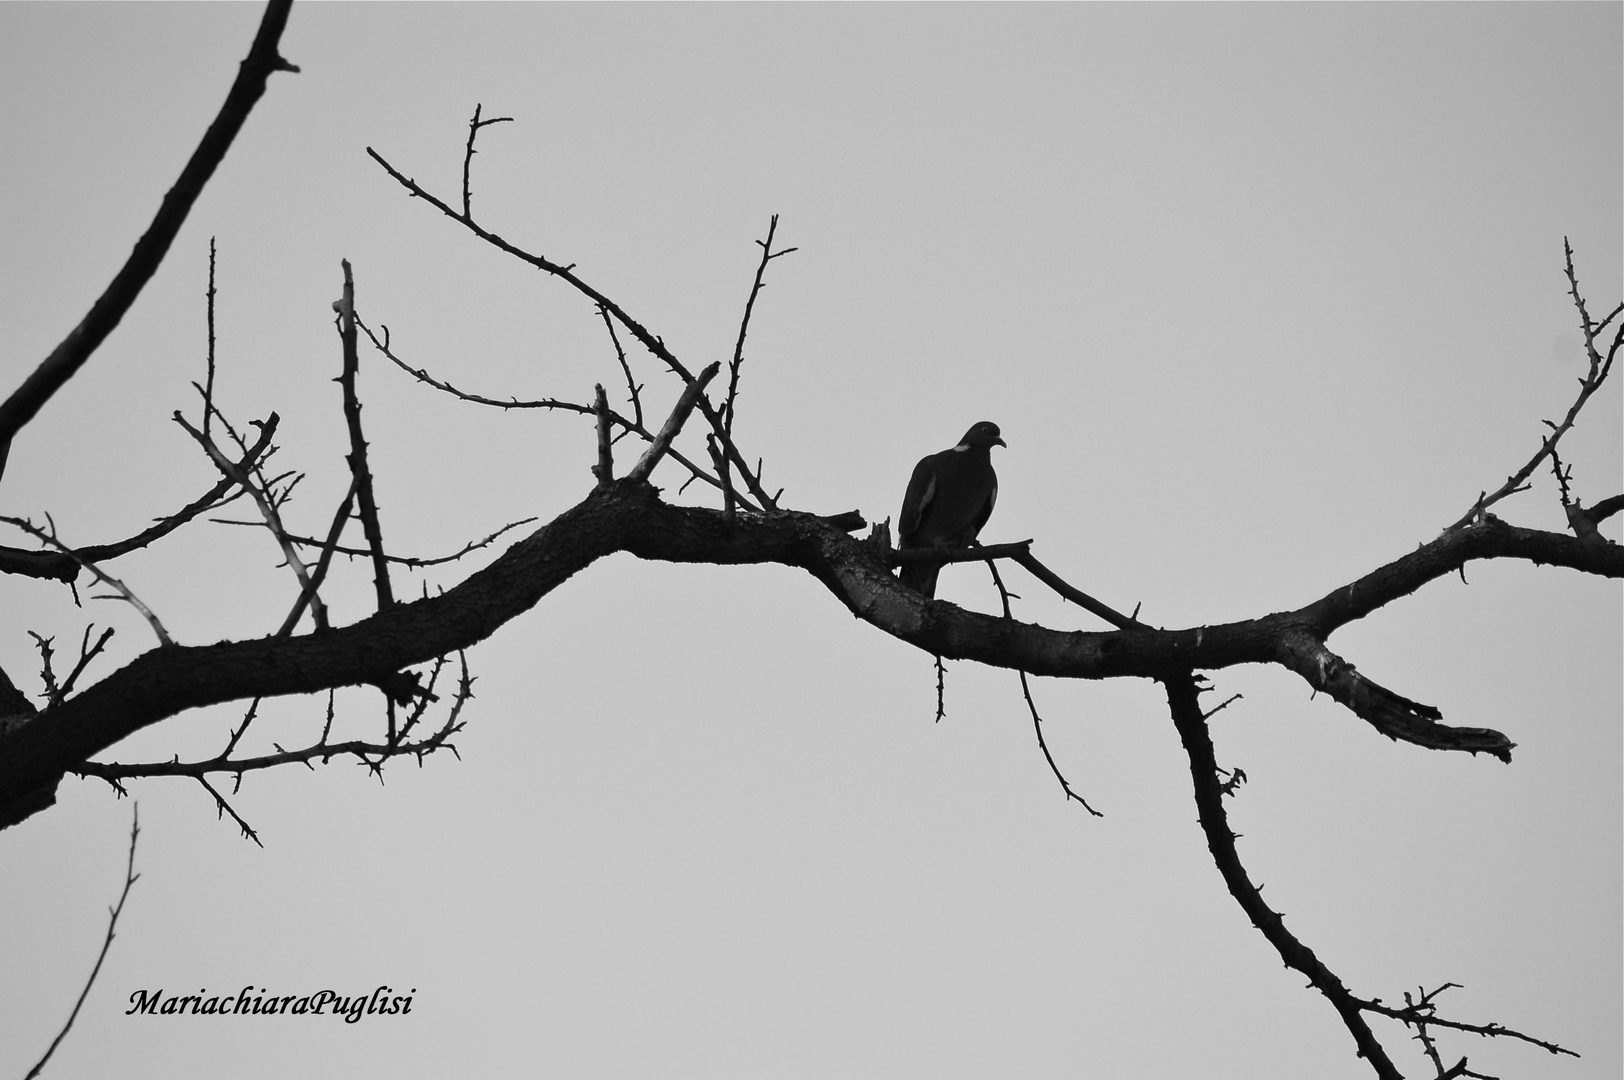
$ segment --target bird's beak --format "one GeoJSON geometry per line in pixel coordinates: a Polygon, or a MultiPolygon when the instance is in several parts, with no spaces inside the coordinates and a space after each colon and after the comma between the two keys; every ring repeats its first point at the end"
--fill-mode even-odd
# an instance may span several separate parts
{"type": "Polygon", "coordinates": [[[1007,449],[1008,445],[1001,437],[995,437],[994,442],[997,445],[1003,446],[1007,449]]]}

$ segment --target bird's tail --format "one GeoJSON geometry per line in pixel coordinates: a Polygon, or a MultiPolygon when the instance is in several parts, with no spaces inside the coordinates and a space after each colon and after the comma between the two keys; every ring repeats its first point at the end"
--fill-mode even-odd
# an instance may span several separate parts
{"type": "Polygon", "coordinates": [[[910,562],[899,567],[899,579],[902,584],[912,589],[928,599],[933,598],[941,565],[927,562],[910,562]]]}

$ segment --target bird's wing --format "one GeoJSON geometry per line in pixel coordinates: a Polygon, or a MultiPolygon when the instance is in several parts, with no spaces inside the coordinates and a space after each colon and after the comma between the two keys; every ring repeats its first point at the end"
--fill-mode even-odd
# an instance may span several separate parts
{"type": "Polygon", "coordinates": [[[995,505],[998,492],[998,487],[996,475],[992,474],[990,487],[987,493],[983,507],[974,520],[970,535],[972,539],[978,535],[989,519],[995,505]]]}
{"type": "Polygon", "coordinates": [[[907,487],[899,519],[898,530],[899,547],[907,547],[917,531],[926,509],[936,497],[937,479],[935,454],[922,459],[916,466],[907,487]]]}

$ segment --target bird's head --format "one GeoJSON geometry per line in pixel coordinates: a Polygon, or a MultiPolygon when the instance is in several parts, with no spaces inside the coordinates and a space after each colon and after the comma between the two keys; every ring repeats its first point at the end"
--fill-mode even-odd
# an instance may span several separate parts
{"type": "Polygon", "coordinates": [[[976,424],[966,432],[959,443],[959,447],[990,448],[995,445],[1008,447],[1006,442],[1000,437],[1000,429],[995,423],[984,421],[976,424]]]}

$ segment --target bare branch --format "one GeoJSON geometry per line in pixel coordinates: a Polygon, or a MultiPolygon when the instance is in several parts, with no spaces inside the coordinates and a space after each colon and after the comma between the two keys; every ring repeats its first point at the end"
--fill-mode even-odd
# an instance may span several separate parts
{"type": "Polygon", "coordinates": [[[216,365],[215,301],[216,297],[216,239],[211,235],[209,247],[208,284],[206,295],[206,319],[207,329],[206,374],[203,391],[204,401],[203,430],[206,435],[210,433],[216,365]]]}
{"type": "Polygon", "coordinates": [[[280,637],[291,633],[308,605],[315,598],[328,571],[342,531],[350,516],[357,490],[357,481],[352,478],[352,483],[331,524],[327,538],[322,545],[316,568],[276,635],[280,637]]]}
{"type": "Polygon", "coordinates": [[[613,463],[611,429],[606,394],[604,386],[600,383],[595,385],[595,402],[598,455],[598,461],[592,472],[600,488],[607,485],[613,481],[613,463]]]}
{"type": "Polygon", "coordinates": [[[343,408],[352,448],[346,458],[350,467],[364,533],[372,557],[379,610],[386,609],[394,603],[371,476],[367,461],[367,445],[361,429],[360,406],[356,389],[358,366],[356,323],[354,315],[354,288],[351,267],[347,260],[342,260],[344,283],[342,298],[335,306],[342,343],[343,365],[340,380],[343,393],[343,408]]]}
{"type": "Polygon", "coordinates": [[[11,442],[42,406],[71,378],[118,324],[159,266],[192,207],[264,90],[269,76],[276,71],[299,71],[277,52],[292,0],[270,0],[255,38],[222,107],[122,268],[78,325],[0,407],[0,474],[3,474],[11,442]]]}
{"type": "MultiPolygon", "coordinates": [[[[1589,366],[1587,374],[1580,379],[1580,390],[1560,424],[1545,422],[1552,432],[1542,438],[1540,448],[1521,469],[1507,478],[1504,484],[1491,494],[1481,494],[1473,506],[1459,519],[1446,528],[1446,532],[1461,529],[1482,518],[1487,508],[1507,496],[1528,489],[1527,481],[1548,456],[1554,452],[1558,442],[1572,427],[1580,411],[1609,374],[1614,359],[1624,338],[1624,324],[1620,329],[1607,355],[1603,357],[1596,347],[1595,342],[1599,327],[1591,321],[1578,287],[1571,246],[1564,237],[1565,268],[1570,294],[1578,310],[1589,366]]],[[[1607,322],[1615,316],[1609,314],[1607,322]]]]}
{"type": "MultiPolygon", "coordinates": [[[[549,398],[530,400],[511,398],[505,400],[469,393],[431,375],[424,369],[411,367],[391,350],[386,326],[382,340],[357,315],[356,324],[372,341],[375,347],[400,368],[424,384],[467,402],[504,409],[538,409],[557,410],[596,416],[596,406],[549,398]]],[[[634,393],[635,419],[629,419],[610,409],[608,415],[612,424],[651,443],[657,434],[643,426],[641,402],[634,393]]],[[[674,449],[668,449],[668,455],[688,470],[693,478],[720,489],[722,485],[718,479],[674,449]]]]}
{"type": "Polygon", "coordinates": [[[513,117],[498,117],[484,120],[480,120],[482,105],[476,103],[476,108],[470,121],[463,168],[462,196],[463,216],[471,219],[471,190],[470,185],[471,161],[476,151],[474,147],[476,137],[480,128],[503,122],[513,122],[513,117]]]}
{"type": "Polygon", "coordinates": [[[642,387],[634,381],[625,350],[619,340],[614,323],[606,307],[600,304],[597,308],[598,313],[604,324],[626,381],[629,401],[634,411],[635,428],[642,428],[644,421],[640,395],[642,387]]]}
{"type": "Polygon", "coordinates": [[[1307,976],[1311,985],[1329,1001],[1354,1039],[1360,1056],[1372,1066],[1380,1080],[1404,1080],[1361,1014],[1362,1002],[1349,992],[1338,977],[1320,961],[1314,952],[1286,929],[1282,916],[1268,907],[1246,873],[1235,846],[1235,835],[1228,823],[1213,745],[1199,701],[1195,677],[1187,673],[1163,677],[1172,717],[1188,757],[1199,821],[1214,861],[1230,893],[1256,927],[1275,949],[1287,966],[1307,976]]]}
{"type": "MultiPolygon", "coordinates": [[[[387,556],[388,561],[414,569],[454,562],[477,550],[487,547],[500,537],[515,528],[535,522],[533,517],[510,523],[481,539],[467,543],[464,547],[449,555],[435,557],[387,556]]],[[[326,550],[326,541],[289,533],[288,538],[290,542],[303,546],[317,547],[326,550]]],[[[353,557],[366,557],[370,555],[370,551],[334,544],[333,553],[353,557]]],[[[263,522],[236,522],[220,521],[225,524],[261,527],[263,522]]]]}
{"type": "Polygon", "coordinates": [[[122,581],[109,575],[68,547],[57,538],[54,527],[47,514],[48,530],[41,530],[25,519],[0,516],[0,521],[13,525],[72,558],[82,567],[89,570],[97,580],[115,590],[117,596],[136,608],[146,620],[163,646],[173,646],[173,642],[160,620],[122,581]]]}
{"type": "Polygon", "coordinates": [[[723,420],[723,437],[731,441],[740,373],[742,367],[744,344],[755,301],[764,284],[764,274],[769,262],[773,259],[797,250],[793,247],[774,252],[772,245],[778,222],[778,214],[772,214],[770,220],[766,240],[757,242],[762,250],[762,256],[756,269],[752,287],[748,296],[740,324],[738,337],[732,359],[729,366],[729,387],[721,413],[723,420]]]}
{"type": "Polygon", "coordinates": [[[117,923],[132,886],[140,877],[133,871],[133,860],[139,834],[138,806],[132,806],[132,825],[125,882],[118,901],[110,910],[109,924],[102,947],[88,979],[68,1019],[40,1060],[26,1073],[25,1080],[33,1080],[39,1075],[71,1028],[91,989],[114,939],[117,923]]]}
{"type": "MultiPolygon", "coordinates": [[[[588,284],[574,273],[574,264],[563,265],[520,249],[459,213],[396,169],[372,148],[368,146],[367,153],[393,178],[415,197],[420,198],[461,224],[480,239],[544,272],[562,279],[624,326],[644,347],[687,384],[691,385],[695,377],[665,344],[612,300],[588,284]]],[[[776,509],[776,497],[768,495],[761,486],[757,477],[726,433],[721,417],[707,399],[700,397],[696,405],[717,436],[756,502],[765,510],[776,509]]]]}
{"type": "MultiPolygon", "coordinates": [[[[147,546],[200,514],[229,503],[238,496],[226,494],[238,484],[228,477],[218,482],[205,494],[172,515],[157,520],[155,524],[137,535],[111,544],[93,545],[76,549],[77,558],[90,562],[100,563],[147,546]]],[[[27,551],[0,547],[0,571],[70,581],[78,575],[80,564],[72,555],[54,551],[27,551]]],[[[236,464],[240,470],[251,469],[266,450],[280,420],[274,412],[261,427],[260,437],[236,464]]]]}
{"type": "Polygon", "coordinates": [[[656,438],[627,475],[627,481],[633,483],[646,482],[650,474],[670,448],[670,444],[680,432],[694,406],[702,397],[705,386],[719,371],[719,362],[714,362],[702,371],[698,378],[688,384],[656,438]]]}
{"type": "MultiPolygon", "coordinates": [[[[1059,767],[1047,745],[1043,732],[1043,722],[1031,693],[1027,672],[1018,669],[1017,673],[1024,698],[1033,721],[1034,730],[1039,747],[1052,773],[1061,786],[1067,801],[1075,800],[1094,817],[1104,817],[1101,813],[1094,809],[1071,785],[1059,767]]],[[[992,558],[988,558],[986,562],[1000,595],[1005,618],[1013,623],[1011,603],[1012,595],[1006,587],[992,558]]]]}
{"type": "Polygon", "coordinates": [[[296,576],[302,593],[308,594],[312,614],[318,626],[326,626],[325,606],[311,589],[309,574],[293,543],[289,539],[277,508],[278,501],[267,484],[256,484],[247,470],[242,469],[225,457],[213,440],[191,425],[177,410],[172,416],[200,445],[223,474],[245,489],[259,508],[265,524],[277,541],[283,552],[285,560],[296,576]]]}
{"type": "Polygon", "coordinates": [[[198,783],[208,792],[215,802],[217,810],[217,819],[221,819],[225,814],[229,814],[238,825],[244,838],[252,840],[257,846],[264,847],[255,830],[231,807],[229,803],[208,781],[205,777],[200,775],[195,777],[198,783]]]}

